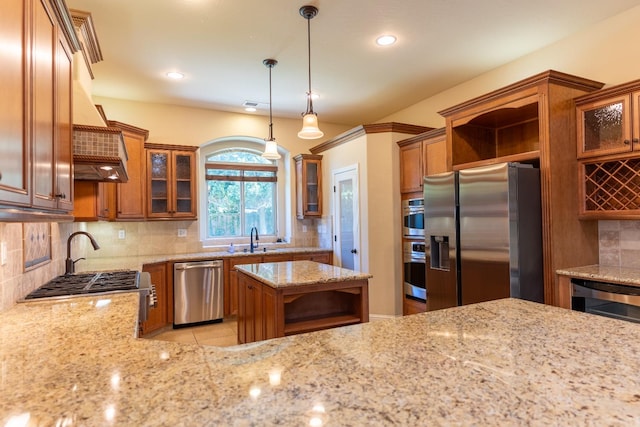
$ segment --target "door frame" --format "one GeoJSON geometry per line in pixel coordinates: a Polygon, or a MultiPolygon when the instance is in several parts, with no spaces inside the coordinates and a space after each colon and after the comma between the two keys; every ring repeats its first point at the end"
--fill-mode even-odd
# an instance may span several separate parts
{"type": "Polygon", "coordinates": [[[341,248],[341,244],[338,236],[341,231],[339,217],[340,198],[337,191],[338,175],[351,172],[354,178],[354,208],[353,217],[354,245],[357,252],[354,257],[354,270],[360,270],[361,266],[361,258],[362,252],[360,248],[361,244],[360,221],[359,176],[359,164],[355,163],[347,166],[331,170],[332,182],[332,213],[333,229],[334,233],[332,239],[334,256],[334,260],[339,261],[334,263],[342,267],[341,248]]]}

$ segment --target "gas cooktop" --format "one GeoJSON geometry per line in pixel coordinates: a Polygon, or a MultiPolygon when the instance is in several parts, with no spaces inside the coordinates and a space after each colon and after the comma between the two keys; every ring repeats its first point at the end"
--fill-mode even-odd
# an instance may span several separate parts
{"type": "Polygon", "coordinates": [[[97,293],[134,290],[139,288],[139,272],[131,270],[125,270],[121,271],[88,273],[58,276],[32,292],[25,297],[25,300],[41,298],[64,296],[93,294],[97,293]]]}

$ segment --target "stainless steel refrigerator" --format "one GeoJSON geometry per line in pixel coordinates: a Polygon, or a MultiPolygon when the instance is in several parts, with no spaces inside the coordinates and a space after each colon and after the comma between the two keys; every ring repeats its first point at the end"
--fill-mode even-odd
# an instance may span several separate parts
{"type": "Polygon", "coordinates": [[[424,201],[426,260],[427,309],[432,310],[508,297],[514,297],[543,303],[543,280],[540,182],[539,169],[520,163],[502,163],[431,176],[424,178],[424,201]]]}

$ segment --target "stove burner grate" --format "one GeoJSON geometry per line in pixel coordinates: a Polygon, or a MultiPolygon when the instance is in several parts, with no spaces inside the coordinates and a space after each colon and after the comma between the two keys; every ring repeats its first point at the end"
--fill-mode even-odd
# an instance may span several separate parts
{"type": "Polygon", "coordinates": [[[51,280],[25,297],[25,299],[32,299],[61,296],[90,294],[94,293],[120,291],[133,290],[137,289],[139,285],[138,280],[139,275],[138,271],[128,270],[123,271],[92,273],[83,274],[65,275],[59,276],[51,280]]]}

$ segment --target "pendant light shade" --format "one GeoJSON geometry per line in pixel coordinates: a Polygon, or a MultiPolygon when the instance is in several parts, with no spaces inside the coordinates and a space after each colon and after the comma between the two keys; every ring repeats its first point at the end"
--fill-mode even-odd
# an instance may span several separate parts
{"type": "Polygon", "coordinates": [[[307,108],[303,115],[303,126],[298,135],[299,138],[304,139],[315,139],[320,138],[325,134],[318,128],[318,122],[316,113],[313,111],[313,107],[311,85],[311,52],[310,29],[310,20],[317,15],[318,11],[316,7],[309,5],[299,8],[299,13],[307,20],[308,34],[308,81],[307,104],[307,108]]]}
{"type": "Polygon", "coordinates": [[[272,95],[271,72],[272,68],[278,63],[275,59],[264,59],[263,63],[269,70],[269,137],[265,141],[265,150],[261,157],[272,160],[276,159],[280,159],[281,157],[277,150],[277,144],[273,135],[272,108],[272,95]]]}

